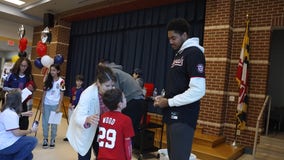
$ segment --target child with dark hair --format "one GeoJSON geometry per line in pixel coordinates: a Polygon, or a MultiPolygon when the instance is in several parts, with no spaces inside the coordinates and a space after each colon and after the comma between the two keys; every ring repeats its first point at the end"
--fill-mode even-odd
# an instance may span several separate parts
{"type": "Polygon", "coordinates": [[[133,73],[132,76],[143,90],[144,87],[144,81],[142,77],[143,73],[143,71],[139,68],[135,68],[133,73]]]}
{"type": "Polygon", "coordinates": [[[82,85],[83,85],[84,79],[85,78],[81,75],[76,75],[76,86],[72,87],[70,97],[70,101],[68,113],[68,118],[70,118],[72,114],[72,113],[79,101],[80,96],[84,89],[82,85]]]}
{"type": "Polygon", "coordinates": [[[9,92],[6,96],[6,100],[4,105],[1,109],[0,116],[0,159],[3,160],[19,159],[32,160],[33,156],[32,151],[36,146],[37,144],[37,140],[35,137],[27,136],[26,135],[33,133],[37,131],[37,126],[34,126],[30,129],[23,130],[19,128],[19,116],[17,116],[21,113],[22,109],[21,98],[21,94],[18,90],[14,90],[9,92]]]}
{"type": "Polygon", "coordinates": [[[110,111],[106,112],[101,115],[99,126],[99,133],[98,137],[99,147],[99,152],[98,159],[104,159],[115,160],[119,159],[124,160],[131,160],[132,150],[132,144],[131,139],[134,135],[134,130],[132,126],[132,122],[129,117],[121,113],[122,109],[126,108],[126,99],[124,95],[120,90],[115,88],[110,90],[106,91],[103,96],[103,101],[110,111]]]}
{"type": "MultiPolygon", "coordinates": [[[[72,87],[71,90],[70,97],[70,101],[68,109],[68,121],[70,121],[70,118],[79,101],[80,96],[84,89],[82,85],[83,85],[84,79],[84,77],[83,76],[79,74],[80,75],[76,75],[76,86],[72,87]]],[[[66,137],[62,140],[67,141],[68,141],[68,140],[66,137]]]]}
{"type": "Polygon", "coordinates": [[[50,115],[51,111],[58,112],[60,111],[60,109],[62,102],[64,94],[65,88],[65,84],[64,80],[60,77],[60,66],[57,64],[52,64],[50,67],[50,71],[44,83],[44,90],[42,100],[42,115],[43,113],[42,119],[43,137],[44,137],[42,146],[44,149],[48,148],[48,142],[49,126],[51,126],[51,139],[49,147],[54,149],[55,145],[55,140],[57,133],[57,124],[48,124],[48,122],[50,115]]]}

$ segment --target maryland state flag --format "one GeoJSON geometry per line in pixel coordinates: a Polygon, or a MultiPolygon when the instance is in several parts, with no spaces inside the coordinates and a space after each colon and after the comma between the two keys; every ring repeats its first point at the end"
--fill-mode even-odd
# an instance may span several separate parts
{"type": "Polygon", "coordinates": [[[236,117],[237,119],[237,128],[241,130],[245,129],[246,125],[247,105],[248,100],[247,91],[248,87],[247,83],[248,75],[249,55],[249,33],[248,35],[249,29],[249,21],[248,19],[246,23],[246,27],[245,34],[243,40],[242,47],[238,64],[236,76],[236,81],[237,79],[239,89],[239,93],[237,109],[236,117]]]}

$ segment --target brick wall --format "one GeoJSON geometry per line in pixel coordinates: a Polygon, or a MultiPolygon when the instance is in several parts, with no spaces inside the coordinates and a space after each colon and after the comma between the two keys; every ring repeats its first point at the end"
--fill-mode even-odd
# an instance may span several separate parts
{"type": "Polygon", "coordinates": [[[207,87],[206,96],[202,100],[201,105],[201,109],[198,123],[204,127],[204,133],[208,134],[221,135],[223,134],[224,125],[226,118],[227,95],[229,78],[228,77],[230,66],[230,62],[232,43],[232,31],[230,26],[232,26],[232,22],[231,18],[233,14],[233,9],[234,5],[231,1],[227,1],[207,1],[206,4],[205,25],[204,38],[204,42],[206,61],[206,83],[207,87]]]}
{"type": "MultiPolygon", "coordinates": [[[[199,118],[199,124],[204,127],[205,131],[210,134],[221,135],[226,135],[228,144],[234,141],[235,122],[236,122],[234,115],[236,111],[238,92],[237,84],[235,80],[235,75],[245,29],[245,25],[246,15],[249,14],[250,24],[250,54],[249,77],[249,99],[247,127],[237,138],[237,142],[246,146],[252,147],[253,143],[256,123],[257,118],[265,99],[268,80],[269,66],[269,53],[271,30],[275,27],[283,27],[284,23],[284,1],[280,0],[271,1],[267,0],[250,1],[244,0],[233,0],[229,1],[225,0],[207,0],[206,7],[204,42],[205,52],[207,63],[206,73],[207,75],[207,90],[206,95],[202,102],[201,112],[199,118]],[[230,96],[234,97],[235,101],[229,101],[230,96]]],[[[261,121],[261,129],[264,129],[264,118],[261,121]]]]}

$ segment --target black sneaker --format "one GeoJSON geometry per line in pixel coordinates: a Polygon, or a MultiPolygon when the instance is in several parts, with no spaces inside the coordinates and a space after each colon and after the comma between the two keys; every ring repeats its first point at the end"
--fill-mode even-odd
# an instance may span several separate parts
{"type": "Polygon", "coordinates": [[[48,139],[44,139],[43,142],[42,147],[43,149],[47,149],[48,147],[48,139]]]}
{"type": "Polygon", "coordinates": [[[49,146],[52,150],[55,146],[55,139],[51,139],[51,141],[49,146]]]}
{"type": "Polygon", "coordinates": [[[62,140],[64,141],[68,141],[68,138],[66,137],[62,140]]]}

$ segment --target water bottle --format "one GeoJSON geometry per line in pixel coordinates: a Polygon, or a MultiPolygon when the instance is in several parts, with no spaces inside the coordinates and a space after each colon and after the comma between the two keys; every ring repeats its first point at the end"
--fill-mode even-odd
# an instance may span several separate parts
{"type": "Polygon", "coordinates": [[[156,97],[158,95],[158,91],[157,88],[154,88],[153,95],[153,97],[156,97]]]}
{"type": "Polygon", "coordinates": [[[34,121],[32,125],[32,128],[37,128],[39,123],[38,121],[34,121]]]}
{"type": "Polygon", "coordinates": [[[164,98],[166,91],[165,93],[165,89],[162,89],[161,93],[161,97],[162,95],[164,98]]]}

